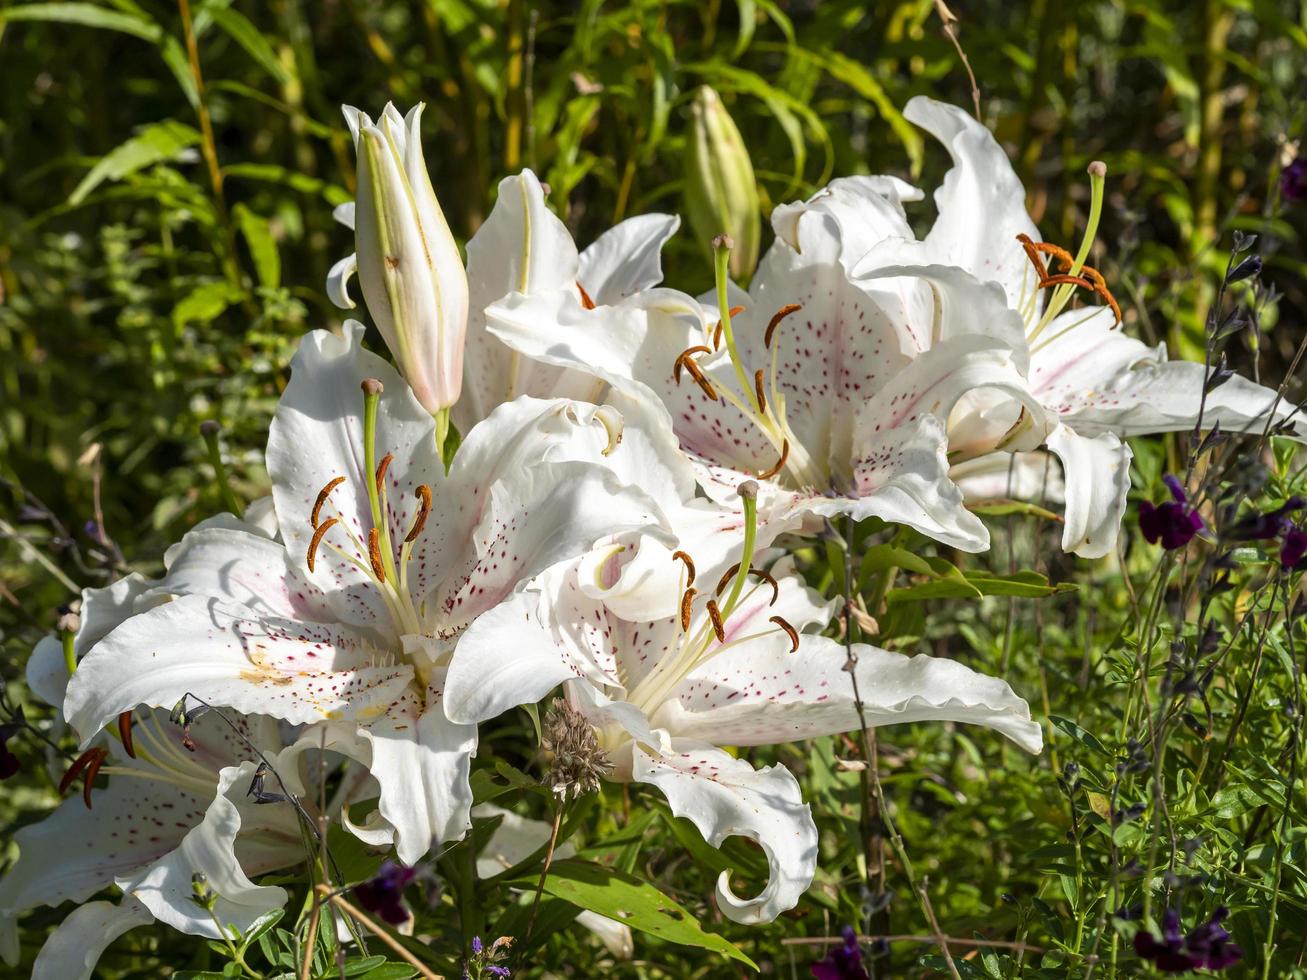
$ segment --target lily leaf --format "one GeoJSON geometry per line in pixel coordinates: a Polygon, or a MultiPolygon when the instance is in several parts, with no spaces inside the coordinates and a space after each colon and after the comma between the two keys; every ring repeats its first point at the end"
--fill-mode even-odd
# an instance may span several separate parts
{"type": "MultiPolygon", "coordinates": [[[[625,873],[591,862],[575,859],[568,859],[552,863],[544,884],[545,893],[626,924],[631,928],[679,945],[699,947],[717,952],[757,969],[752,960],[723,937],[703,930],[693,916],[676,902],[651,885],[625,873]]],[[[527,888],[535,888],[535,878],[525,878],[515,883],[527,888]]]]}
{"type": "Polygon", "coordinates": [[[75,205],[80,203],[97,187],[106,180],[118,180],[152,165],[173,159],[183,150],[200,142],[200,134],[190,126],[170,120],[148,126],[106,155],[89,171],[69,197],[69,203],[75,205]]]}

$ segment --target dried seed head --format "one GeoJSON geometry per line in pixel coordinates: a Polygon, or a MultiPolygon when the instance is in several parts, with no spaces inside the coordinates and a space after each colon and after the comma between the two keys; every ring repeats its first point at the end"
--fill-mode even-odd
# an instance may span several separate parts
{"type": "Polygon", "coordinates": [[[555,698],[545,716],[542,735],[542,747],[553,756],[545,781],[551,790],[560,800],[575,799],[597,790],[603,776],[613,767],[599,744],[594,728],[584,716],[560,698],[555,698]]]}

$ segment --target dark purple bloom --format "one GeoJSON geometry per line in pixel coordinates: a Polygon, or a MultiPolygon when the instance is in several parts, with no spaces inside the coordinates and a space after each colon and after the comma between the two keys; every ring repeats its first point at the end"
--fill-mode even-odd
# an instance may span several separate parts
{"type": "Polygon", "coordinates": [[[1283,568],[1287,570],[1294,570],[1302,566],[1307,555],[1307,532],[1301,526],[1293,525],[1285,532],[1281,546],[1280,559],[1283,568]]]}
{"type": "Polygon", "coordinates": [[[1282,506],[1264,514],[1255,514],[1238,522],[1229,530],[1228,535],[1232,540],[1266,540],[1277,537],[1293,526],[1289,515],[1307,506],[1307,502],[1296,496],[1288,499],[1282,506]]]}
{"type": "Polygon", "coordinates": [[[825,959],[812,964],[810,968],[812,976],[818,980],[869,980],[869,976],[863,964],[863,959],[856,931],[849,925],[842,930],[843,944],[832,949],[825,959]]]}
{"type": "Polygon", "coordinates": [[[1286,201],[1297,202],[1307,198],[1307,157],[1298,156],[1281,172],[1280,185],[1281,192],[1286,201]]]}
{"type": "Polygon", "coordinates": [[[411,914],[403,902],[403,893],[406,887],[413,882],[417,875],[416,869],[407,867],[387,860],[374,878],[353,888],[353,895],[364,909],[377,915],[390,925],[400,925],[409,920],[411,914]]]}
{"type": "Polygon", "coordinates": [[[506,978],[511,976],[510,970],[508,968],[500,966],[491,965],[486,967],[486,971],[491,975],[497,977],[506,978]]]}
{"type": "Polygon", "coordinates": [[[1207,921],[1198,925],[1186,935],[1182,935],[1179,914],[1175,909],[1168,909],[1163,915],[1161,939],[1155,937],[1144,929],[1135,935],[1134,946],[1136,953],[1142,958],[1153,961],[1160,971],[1170,973],[1181,973],[1197,969],[1221,970],[1242,960],[1242,950],[1231,941],[1231,936],[1220,924],[1228,915],[1228,909],[1220,906],[1207,921]]]}
{"type": "Polygon", "coordinates": [[[1165,550],[1174,550],[1186,546],[1205,525],[1201,517],[1189,504],[1183,485],[1174,475],[1168,474],[1162,478],[1174,499],[1157,505],[1145,500],[1140,506],[1139,525],[1148,543],[1160,543],[1165,550]]]}
{"type": "Polygon", "coordinates": [[[7,744],[10,738],[14,737],[22,728],[21,724],[12,723],[0,725],[0,780],[7,780],[22,771],[21,759],[9,749],[7,744]]]}
{"type": "Polygon", "coordinates": [[[471,950],[474,955],[480,955],[483,950],[483,944],[481,939],[479,936],[475,936],[472,940],[471,945],[471,950]]]}

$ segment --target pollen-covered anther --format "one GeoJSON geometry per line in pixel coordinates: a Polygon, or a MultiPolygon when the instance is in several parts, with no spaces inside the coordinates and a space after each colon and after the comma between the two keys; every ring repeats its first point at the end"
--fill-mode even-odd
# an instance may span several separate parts
{"type": "Polygon", "coordinates": [[[368,540],[369,558],[374,575],[379,582],[385,582],[385,572],[380,545],[380,532],[378,528],[374,527],[369,530],[368,540]]]}
{"type": "Polygon", "coordinates": [[[580,296],[582,305],[585,310],[592,310],[596,308],[596,303],[578,280],[575,284],[580,296]]]}
{"type": "Polygon", "coordinates": [[[1086,266],[1082,270],[1082,275],[1090,281],[1092,291],[1106,302],[1113,313],[1117,324],[1123,323],[1123,319],[1120,307],[1107,285],[1105,278],[1094,268],[1086,266]]]}
{"type": "Polygon", "coordinates": [[[754,376],[755,392],[759,413],[765,413],[767,409],[767,404],[765,395],[764,374],[763,370],[757,369],[754,376]]]}
{"type": "Polygon", "coordinates": [[[717,604],[714,600],[708,600],[706,607],[715,634],[719,642],[725,642],[726,636],[723,621],[720,610],[717,604]]]}
{"type": "Polygon", "coordinates": [[[696,571],[694,563],[691,557],[684,551],[678,550],[673,553],[672,558],[683,562],[687,571],[687,578],[686,583],[687,587],[693,585],[696,577],[696,571]]]}
{"type": "MultiPolygon", "coordinates": [[[[674,363],[673,372],[675,383],[680,384],[682,371],[694,362],[689,359],[699,353],[713,353],[709,347],[702,345],[698,345],[689,348],[678,355],[674,363]]],[[[692,373],[698,368],[695,364],[692,373]]]]}
{"type": "Polygon", "coordinates": [[[393,453],[387,452],[378,465],[375,477],[375,483],[378,495],[384,491],[384,483],[386,474],[390,466],[394,459],[393,453]]]}
{"type": "Polygon", "coordinates": [[[769,621],[778,626],[789,637],[791,644],[791,653],[796,652],[799,646],[799,635],[792,625],[781,616],[777,615],[769,617],[769,621]]]}
{"type": "Polygon", "coordinates": [[[715,596],[720,597],[728,584],[729,584],[741,567],[741,563],[737,562],[725,571],[720,578],[715,589],[715,596]]]}
{"type": "Polygon", "coordinates": [[[133,712],[129,710],[118,715],[118,729],[121,742],[129,758],[136,759],[133,737],[133,712]]]}
{"type": "Polygon", "coordinates": [[[715,389],[694,361],[687,359],[684,363],[686,368],[689,372],[696,383],[710,400],[716,401],[718,397],[715,389]]]}
{"type": "Polygon", "coordinates": [[[97,746],[86,751],[71,764],[60,781],[59,791],[62,795],[80,776],[84,774],[83,800],[87,808],[91,809],[91,790],[95,779],[108,754],[107,748],[97,746]]]}
{"type": "Polygon", "coordinates": [[[773,593],[772,597],[768,604],[769,606],[773,606],[779,598],[779,584],[775,577],[766,571],[755,568],[751,568],[749,572],[764,581],[771,586],[773,593]]]}
{"type": "Polygon", "coordinates": [[[783,306],[773,315],[768,324],[764,334],[764,344],[766,348],[770,349],[774,333],[777,327],[785,317],[786,317],[802,308],[801,304],[791,303],[783,306]]]}
{"type": "Polygon", "coordinates": [[[405,543],[412,543],[421,533],[432,508],[432,493],[429,486],[422,484],[416,488],[415,493],[419,500],[419,508],[412,527],[405,538],[405,543]]]}
{"type": "Polygon", "coordinates": [[[316,527],[307,550],[306,561],[309,572],[313,573],[315,569],[316,552],[323,539],[332,526],[339,522],[337,518],[331,517],[316,527]]]}
{"type": "Polygon", "coordinates": [[[683,594],[681,599],[680,612],[680,620],[682,631],[688,631],[690,626],[694,598],[697,594],[697,590],[693,588],[687,588],[683,594]]]}
{"type": "Polygon", "coordinates": [[[759,479],[769,479],[777,475],[784,467],[787,461],[789,453],[789,442],[786,438],[782,444],[780,456],[778,460],[772,467],[767,470],[757,474],[759,479]]]}
{"type": "Polygon", "coordinates": [[[346,480],[345,476],[337,476],[327,483],[318,494],[310,516],[310,524],[316,530],[319,525],[321,512],[333,490],[346,480]]]}

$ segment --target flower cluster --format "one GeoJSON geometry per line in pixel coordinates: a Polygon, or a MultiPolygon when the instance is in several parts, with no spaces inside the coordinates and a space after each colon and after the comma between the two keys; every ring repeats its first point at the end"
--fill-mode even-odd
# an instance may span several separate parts
{"type": "Polygon", "coordinates": [[[1242,949],[1232,942],[1230,934],[1221,924],[1229,914],[1226,908],[1222,907],[1215,910],[1208,920],[1196,926],[1187,934],[1182,933],[1179,912],[1169,907],[1164,914],[1160,939],[1144,928],[1134,936],[1134,948],[1141,958],[1151,961],[1164,973],[1184,973],[1199,969],[1220,970],[1239,962],[1243,956],[1242,949]]]}
{"type": "MultiPolygon", "coordinates": [[[[998,496],[1042,496],[1050,463],[1061,463],[1065,550],[1093,559],[1113,550],[1130,485],[1130,436],[1218,425],[1229,433],[1290,419],[1273,391],[1234,376],[1203,396],[1204,369],[1130,337],[1106,278],[1088,262],[1104,201],[1105,167],[1091,164],[1088,234],[1074,252],[1039,238],[1012,167],[989,132],[962,110],[918,97],[905,115],[943,142],[955,164],[935,196],[939,217],[917,240],[905,209],[924,195],[895,177],[849,177],[772,212],[773,242],[754,271],[756,196],[712,196],[713,174],[746,174],[738,132],[710,92],[696,98],[695,174],[704,184],[700,222],[730,222],[710,244],[716,289],[702,299],[663,285],[660,249],[680,225],[675,215],[628,218],[579,251],[530,170],[504,179],[490,217],[460,254],[425,170],[420,114],[345,112],[359,158],[359,200],[337,214],[355,232],[355,252],[332,269],[328,293],[346,309],[353,275],[394,364],[365,349],[361,322],[304,337],[267,437],[270,496],[200,523],[168,551],[160,579],[132,576],[84,594],[76,629],[41,642],[29,662],[29,684],[77,733],[82,754],[67,772],[85,791],[15,837],[23,855],[0,883],[0,920],[117,886],[121,902],[88,902],[69,915],[37,959],[38,977],[87,976],[99,952],[125,930],[154,921],[220,940],[288,902],[286,889],[254,878],[305,861],[304,836],[331,822],[396,859],[352,894],[361,905],[397,927],[411,918],[402,896],[418,861],[467,835],[474,814],[471,769],[484,722],[560,690],[541,737],[559,805],[608,781],[648,786],[716,848],[735,835],[759,845],[770,873],[758,894],[738,895],[724,870],[714,895],[722,915],[741,923],[766,923],[798,904],[818,869],[818,831],[796,777],[781,763],[758,768],[735,751],[897,723],[932,721],[981,725],[1038,754],[1043,730],[1010,685],[943,656],[912,656],[830,638],[837,606],[806,583],[784,545],[828,529],[831,517],[878,518],[966,552],[989,548],[989,531],[969,505],[998,496]],[[319,791],[328,758],[345,772],[331,798],[319,791]],[[204,880],[206,908],[193,902],[193,881],[204,880]]],[[[1179,481],[1167,478],[1173,499],[1140,513],[1148,539],[1178,549],[1204,527],[1179,481]]],[[[1137,940],[1141,955],[1220,959],[1230,954],[1215,917],[1204,932],[1137,940]]],[[[866,977],[853,931],[812,973],[818,977],[866,977]]],[[[504,976],[505,939],[472,947],[469,976],[504,976]]],[[[625,926],[595,915],[587,924],[617,948],[630,949],[625,926]]],[[[1278,525],[1287,565],[1307,554],[1302,531],[1278,525]]],[[[12,769],[8,726],[0,730],[0,768],[12,769]]]]}

